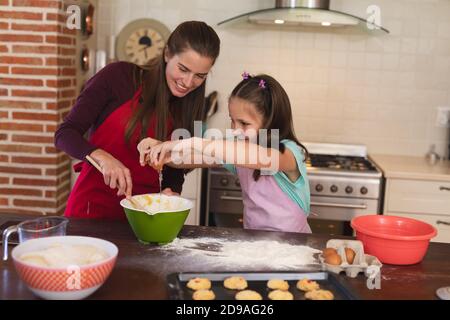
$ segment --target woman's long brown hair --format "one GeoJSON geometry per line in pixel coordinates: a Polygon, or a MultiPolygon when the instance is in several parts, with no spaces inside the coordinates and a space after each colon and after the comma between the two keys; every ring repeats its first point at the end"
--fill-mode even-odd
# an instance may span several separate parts
{"type": "MultiPolygon", "coordinates": [[[[296,137],[293,124],[292,114],[290,101],[288,95],[279,82],[269,75],[261,74],[262,75],[252,76],[248,75],[247,79],[243,79],[234,89],[229,98],[237,97],[246,101],[254,105],[256,109],[263,117],[263,129],[268,129],[268,135],[267,139],[268,147],[272,147],[279,148],[280,152],[284,153],[285,149],[284,145],[273,146],[270,139],[271,135],[271,130],[275,129],[279,129],[279,140],[280,142],[284,139],[288,139],[293,141],[299,145],[304,151],[304,161],[309,156],[306,148],[296,137]],[[264,88],[259,84],[264,81],[264,88]]],[[[253,177],[258,181],[260,174],[260,170],[255,170],[253,177]]]]}
{"type": "Polygon", "coordinates": [[[155,133],[155,138],[162,141],[166,140],[169,134],[167,126],[168,120],[173,120],[173,129],[184,128],[194,135],[194,121],[202,119],[205,99],[205,81],[197,88],[184,97],[180,98],[173,96],[167,84],[166,73],[166,63],[164,57],[166,50],[169,56],[182,53],[190,48],[202,56],[210,58],[215,62],[220,52],[220,40],[213,28],[203,22],[195,21],[189,21],[181,24],[172,32],[162,55],[152,60],[145,66],[136,66],[134,74],[135,90],[142,84],[142,108],[136,108],[128,124],[125,135],[126,142],[130,142],[137,127],[140,128],[139,140],[146,137],[147,132],[152,116],[156,116],[155,133]]]}

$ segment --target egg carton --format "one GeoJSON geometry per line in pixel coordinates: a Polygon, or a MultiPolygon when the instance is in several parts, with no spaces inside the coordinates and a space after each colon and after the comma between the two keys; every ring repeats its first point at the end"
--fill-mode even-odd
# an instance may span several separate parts
{"type": "Polygon", "coordinates": [[[363,272],[367,278],[370,275],[368,271],[368,266],[376,266],[379,268],[383,267],[381,263],[376,256],[369,255],[364,253],[364,248],[362,242],[357,240],[351,240],[331,239],[326,243],[326,248],[334,248],[340,256],[343,262],[339,265],[333,265],[325,263],[325,259],[321,253],[319,257],[322,264],[323,270],[331,272],[338,274],[344,271],[348,277],[355,278],[359,273],[363,272]],[[352,249],[355,253],[353,264],[349,264],[346,257],[345,250],[346,247],[352,249]]]}

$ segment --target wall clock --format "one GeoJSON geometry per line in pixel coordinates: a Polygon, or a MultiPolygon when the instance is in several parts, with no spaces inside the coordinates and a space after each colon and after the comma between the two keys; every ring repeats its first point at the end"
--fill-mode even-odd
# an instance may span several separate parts
{"type": "Polygon", "coordinates": [[[130,23],[124,27],[117,37],[116,44],[116,56],[118,60],[131,62],[140,65],[146,64],[150,60],[161,54],[165,46],[170,33],[169,29],[164,25],[158,21],[151,19],[139,19],[130,23]]]}

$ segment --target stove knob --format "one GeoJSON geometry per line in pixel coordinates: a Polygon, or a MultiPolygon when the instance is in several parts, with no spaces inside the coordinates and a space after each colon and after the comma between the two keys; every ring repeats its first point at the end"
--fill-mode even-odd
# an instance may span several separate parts
{"type": "Polygon", "coordinates": [[[229,182],[228,178],[221,178],[220,180],[220,184],[223,186],[227,186],[229,182]]]}
{"type": "Polygon", "coordinates": [[[368,193],[368,189],[365,187],[361,187],[360,191],[362,195],[363,194],[364,195],[368,193]]]}
{"type": "Polygon", "coordinates": [[[353,192],[353,188],[351,186],[347,186],[345,190],[345,191],[347,194],[351,194],[353,192]]]}
{"type": "Polygon", "coordinates": [[[239,179],[236,179],[235,182],[236,187],[240,187],[240,183],[239,179]]]}
{"type": "Polygon", "coordinates": [[[319,192],[323,191],[323,186],[321,184],[317,184],[315,188],[316,191],[319,192]]]}
{"type": "Polygon", "coordinates": [[[338,187],[336,185],[332,185],[330,188],[330,189],[332,193],[336,193],[338,191],[338,187]]]}

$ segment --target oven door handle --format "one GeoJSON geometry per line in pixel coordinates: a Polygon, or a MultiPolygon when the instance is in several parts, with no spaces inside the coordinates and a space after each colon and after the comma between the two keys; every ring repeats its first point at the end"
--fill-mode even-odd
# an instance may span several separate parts
{"type": "Polygon", "coordinates": [[[367,209],[367,205],[363,204],[357,205],[348,204],[332,203],[331,203],[312,202],[309,204],[312,206],[331,207],[338,208],[357,209],[367,209]]]}
{"type": "Polygon", "coordinates": [[[243,201],[243,198],[242,197],[226,196],[220,196],[221,201],[222,200],[237,201],[243,201]]]}

